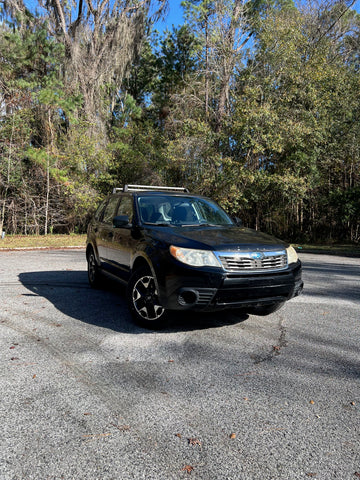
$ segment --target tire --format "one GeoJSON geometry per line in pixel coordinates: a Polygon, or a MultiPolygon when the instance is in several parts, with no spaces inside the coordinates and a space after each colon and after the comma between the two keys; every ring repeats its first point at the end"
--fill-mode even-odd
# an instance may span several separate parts
{"type": "Polygon", "coordinates": [[[88,278],[91,288],[99,288],[100,284],[101,273],[97,264],[95,254],[92,248],[91,248],[87,256],[87,261],[88,269],[87,267],[88,274],[88,278]]]}
{"type": "Polygon", "coordinates": [[[129,281],[127,288],[127,296],[129,307],[135,323],[143,327],[153,329],[162,328],[166,323],[168,312],[161,304],[158,298],[158,294],[155,279],[149,268],[143,267],[134,272],[129,281]]]}
{"type": "Polygon", "coordinates": [[[279,303],[271,305],[260,307],[256,307],[252,309],[248,312],[251,314],[259,316],[266,316],[271,314],[280,309],[284,304],[285,303],[279,303]]]}

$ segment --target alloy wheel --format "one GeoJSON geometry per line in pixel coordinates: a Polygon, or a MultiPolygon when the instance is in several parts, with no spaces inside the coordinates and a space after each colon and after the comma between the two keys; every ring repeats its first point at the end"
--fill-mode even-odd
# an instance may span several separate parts
{"type": "Polygon", "coordinates": [[[160,318],[164,314],[165,310],[160,304],[158,297],[158,293],[156,287],[154,279],[152,276],[146,275],[148,276],[143,276],[137,280],[133,288],[132,293],[132,300],[134,307],[136,311],[143,319],[152,321],[160,318]]]}

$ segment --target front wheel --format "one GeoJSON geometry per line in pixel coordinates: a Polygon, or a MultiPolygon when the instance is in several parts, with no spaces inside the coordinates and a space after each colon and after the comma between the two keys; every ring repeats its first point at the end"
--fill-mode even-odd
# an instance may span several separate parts
{"type": "Polygon", "coordinates": [[[167,316],[167,312],[160,302],[158,297],[158,293],[154,277],[148,268],[144,267],[134,272],[129,281],[127,289],[127,296],[129,307],[135,322],[140,325],[147,328],[156,329],[164,326],[167,316]]]}

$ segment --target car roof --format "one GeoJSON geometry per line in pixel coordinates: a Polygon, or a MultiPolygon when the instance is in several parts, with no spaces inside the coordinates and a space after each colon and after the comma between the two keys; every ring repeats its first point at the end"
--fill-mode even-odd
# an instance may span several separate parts
{"type": "Polygon", "coordinates": [[[157,191],[153,190],[155,191],[140,191],[128,192],[138,196],[148,195],[153,196],[172,196],[191,197],[200,197],[200,195],[193,194],[189,193],[179,192],[161,191],[157,191]]]}
{"type": "Polygon", "coordinates": [[[150,195],[151,196],[175,196],[186,197],[203,198],[207,198],[200,195],[190,193],[187,188],[181,187],[163,187],[153,186],[131,185],[126,185],[122,188],[114,188],[112,193],[115,195],[130,194],[136,196],[150,195]]]}
{"type": "Polygon", "coordinates": [[[196,194],[188,193],[175,192],[161,191],[162,192],[156,191],[132,191],[130,192],[117,192],[110,195],[109,197],[113,196],[117,196],[119,197],[124,196],[128,196],[130,195],[136,198],[143,197],[154,197],[154,199],[158,197],[163,197],[194,198],[210,200],[208,197],[196,194]]]}

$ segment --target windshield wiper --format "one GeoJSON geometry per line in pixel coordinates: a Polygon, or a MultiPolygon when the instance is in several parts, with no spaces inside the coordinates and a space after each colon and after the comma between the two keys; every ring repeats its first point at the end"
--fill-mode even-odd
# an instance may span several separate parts
{"type": "Polygon", "coordinates": [[[194,227],[211,226],[220,226],[216,224],[202,223],[197,223],[185,224],[181,224],[173,223],[172,226],[179,227],[194,227]]]}
{"type": "Polygon", "coordinates": [[[214,227],[221,226],[218,224],[207,223],[203,222],[205,223],[200,223],[199,226],[209,226],[214,227]]]}
{"type": "Polygon", "coordinates": [[[162,222],[164,223],[148,222],[144,222],[144,225],[159,226],[165,226],[167,227],[172,225],[170,223],[162,222]]]}

